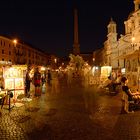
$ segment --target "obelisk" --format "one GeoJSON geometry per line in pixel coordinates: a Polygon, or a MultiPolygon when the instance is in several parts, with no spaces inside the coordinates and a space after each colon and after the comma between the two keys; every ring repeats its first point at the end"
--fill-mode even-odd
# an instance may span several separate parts
{"type": "Polygon", "coordinates": [[[79,55],[80,53],[80,48],[78,34],[78,14],[77,9],[74,9],[74,38],[73,51],[74,56],[75,55],[79,55]]]}
{"type": "Polygon", "coordinates": [[[135,11],[139,10],[140,0],[134,0],[135,10],[135,11]]]}

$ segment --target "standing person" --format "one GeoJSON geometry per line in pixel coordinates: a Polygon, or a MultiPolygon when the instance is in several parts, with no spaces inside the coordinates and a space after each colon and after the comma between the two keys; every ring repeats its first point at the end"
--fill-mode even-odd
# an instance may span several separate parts
{"type": "Polygon", "coordinates": [[[128,79],[126,77],[122,77],[121,81],[122,81],[123,84],[122,89],[128,96],[128,101],[135,101],[135,103],[140,103],[140,93],[138,91],[134,92],[132,92],[130,88],[129,88],[127,84],[128,84],[128,79]]]}
{"type": "Polygon", "coordinates": [[[47,81],[48,85],[51,85],[52,76],[50,70],[48,70],[47,77],[47,81]]]}
{"type": "Polygon", "coordinates": [[[121,74],[118,74],[117,78],[115,82],[117,91],[119,92],[121,89],[121,81],[122,77],[121,74]]]}
{"type": "Polygon", "coordinates": [[[116,80],[116,83],[121,83],[121,81],[122,77],[119,73],[116,80]]]}
{"type": "Polygon", "coordinates": [[[34,73],[34,78],[35,92],[35,96],[40,96],[41,94],[41,88],[40,90],[41,82],[41,73],[40,73],[38,68],[37,67],[34,73]]]}
{"type": "Polygon", "coordinates": [[[30,97],[30,85],[31,79],[29,73],[29,71],[27,71],[25,79],[25,92],[27,97],[30,97]]]}
{"type": "Polygon", "coordinates": [[[113,70],[111,74],[111,80],[114,81],[116,80],[117,76],[115,71],[113,70]]]}

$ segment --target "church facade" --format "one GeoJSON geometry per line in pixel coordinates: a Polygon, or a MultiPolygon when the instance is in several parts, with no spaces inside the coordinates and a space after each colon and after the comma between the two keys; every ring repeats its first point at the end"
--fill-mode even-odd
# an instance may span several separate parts
{"type": "Polygon", "coordinates": [[[118,37],[117,29],[117,25],[116,22],[111,19],[107,27],[108,32],[107,35],[107,39],[104,43],[104,51],[105,55],[104,64],[112,66],[113,69],[120,69],[125,68],[126,72],[126,76],[128,77],[134,87],[135,85],[139,86],[139,76],[140,58],[140,8],[139,10],[140,1],[138,0],[134,0],[134,11],[131,13],[129,15],[126,21],[124,21],[125,31],[124,35],[120,35],[120,37],[118,37]]]}

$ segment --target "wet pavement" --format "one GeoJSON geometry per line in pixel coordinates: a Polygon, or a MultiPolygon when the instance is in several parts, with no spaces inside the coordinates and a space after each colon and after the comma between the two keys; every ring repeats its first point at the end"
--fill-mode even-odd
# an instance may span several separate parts
{"type": "Polygon", "coordinates": [[[140,111],[138,110],[131,114],[126,114],[122,112],[122,103],[120,94],[113,96],[106,93],[102,91],[97,90],[97,87],[90,86],[86,87],[80,86],[76,82],[74,85],[67,87],[64,83],[56,87],[47,87],[46,92],[39,97],[33,98],[32,102],[24,102],[24,106],[19,107],[15,106],[10,112],[4,108],[1,111],[2,113],[0,117],[0,140],[140,140],[140,111]]]}

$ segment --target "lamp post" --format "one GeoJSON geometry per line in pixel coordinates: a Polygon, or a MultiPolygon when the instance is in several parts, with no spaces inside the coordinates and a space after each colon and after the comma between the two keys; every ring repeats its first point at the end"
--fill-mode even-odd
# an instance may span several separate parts
{"type": "Polygon", "coordinates": [[[23,52],[21,51],[19,46],[17,46],[18,41],[16,40],[18,39],[14,39],[13,41],[14,45],[15,55],[15,63],[17,64],[21,64],[22,62],[22,58],[21,57],[23,56],[23,52]]]}
{"type": "Polygon", "coordinates": [[[55,68],[57,67],[57,58],[54,58],[55,68]]]}
{"type": "Polygon", "coordinates": [[[57,59],[55,57],[54,62],[57,63],[57,59]]]}
{"type": "Polygon", "coordinates": [[[15,65],[17,63],[16,59],[17,60],[16,46],[17,46],[17,39],[15,39],[13,40],[14,46],[14,59],[15,63],[14,61],[15,65]]]}
{"type": "Polygon", "coordinates": [[[95,64],[95,58],[91,59],[93,60],[93,67],[95,64]]]}

